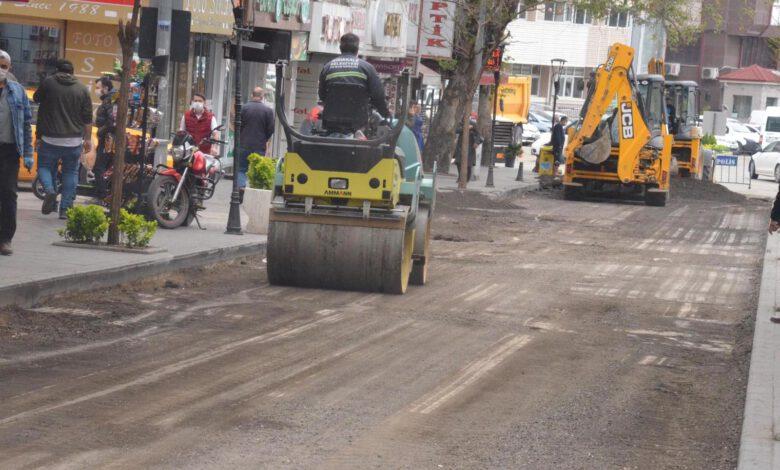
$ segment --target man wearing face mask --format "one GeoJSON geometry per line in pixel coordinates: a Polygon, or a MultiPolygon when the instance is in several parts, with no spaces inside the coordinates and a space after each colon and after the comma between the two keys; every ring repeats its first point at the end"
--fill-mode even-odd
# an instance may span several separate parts
{"type": "Polygon", "coordinates": [[[216,118],[212,112],[205,108],[205,96],[199,93],[194,93],[192,98],[190,110],[185,113],[181,120],[180,127],[180,131],[185,131],[193,137],[195,142],[199,144],[199,148],[203,153],[212,154],[212,144],[208,142],[201,142],[206,138],[210,137],[214,139],[219,139],[218,132],[214,130],[218,127],[216,118]]]}
{"type": "Polygon", "coordinates": [[[7,52],[0,50],[0,255],[12,255],[11,241],[15,233],[16,227],[17,197],[17,180],[19,169],[19,158],[23,157],[25,166],[29,172],[33,165],[33,156],[31,126],[32,115],[29,102],[24,89],[20,84],[8,78],[12,60],[7,52]]]}

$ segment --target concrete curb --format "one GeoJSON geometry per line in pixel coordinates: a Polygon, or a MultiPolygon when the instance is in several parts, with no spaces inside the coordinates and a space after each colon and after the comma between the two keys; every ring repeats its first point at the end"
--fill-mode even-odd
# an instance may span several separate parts
{"type": "Polygon", "coordinates": [[[67,292],[86,291],[115,285],[139,279],[139,278],[153,276],[177,270],[203,266],[246,256],[261,254],[265,251],[266,243],[263,241],[228,247],[211,249],[186,254],[147,261],[111,268],[82,273],[71,274],[38,281],[24,282],[14,285],[0,288],[0,307],[8,305],[30,306],[48,297],[67,292]]]}
{"type": "Polygon", "coordinates": [[[753,341],[739,454],[738,470],[780,469],[780,390],[780,324],[771,323],[777,304],[778,261],[780,253],[780,236],[774,235],[767,239],[753,341]]]}

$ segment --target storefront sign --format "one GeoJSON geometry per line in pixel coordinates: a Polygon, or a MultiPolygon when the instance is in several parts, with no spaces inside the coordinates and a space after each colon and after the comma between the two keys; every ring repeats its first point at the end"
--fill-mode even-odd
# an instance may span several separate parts
{"type": "Polygon", "coordinates": [[[278,22],[295,17],[302,23],[307,24],[311,21],[311,0],[255,0],[255,11],[263,13],[268,13],[272,14],[274,21],[278,22]]]}
{"type": "Polygon", "coordinates": [[[407,3],[407,31],[406,35],[407,37],[406,44],[407,54],[416,55],[418,51],[417,50],[418,37],[421,9],[421,4],[420,0],[412,0],[407,3]]]}
{"type": "Polygon", "coordinates": [[[405,59],[397,60],[385,60],[369,59],[368,62],[371,63],[379,74],[394,75],[400,75],[403,70],[407,67],[407,62],[405,59]]]}
{"type": "MultiPolygon", "coordinates": [[[[70,22],[66,30],[65,55],[74,65],[74,75],[91,90],[94,80],[104,74],[113,72],[115,60],[120,58],[120,47],[115,26],[94,23],[70,22]]],[[[93,101],[97,102],[97,96],[93,96],[93,101]]]]}
{"type": "Polygon", "coordinates": [[[456,6],[456,2],[452,0],[423,0],[422,29],[420,36],[420,56],[430,58],[451,58],[452,54],[454,31],[455,26],[454,22],[456,6]]]}
{"type": "Polygon", "coordinates": [[[292,35],[290,60],[304,62],[308,60],[309,33],[305,32],[293,32],[292,35]]]}
{"type": "Polygon", "coordinates": [[[363,42],[366,36],[366,25],[365,8],[351,7],[322,2],[315,2],[312,6],[312,18],[317,19],[312,24],[309,40],[309,50],[313,52],[339,54],[339,40],[342,35],[350,32],[356,34],[363,42]]]}
{"type": "Polygon", "coordinates": [[[119,19],[129,19],[132,11],[132,3],[116,2],[78,1],[72,0],[31,0],[25,3],[4,1],[0,1],[0,14],[28,16],[50,19],[65,20],[111,24],[117,24],[119,19]]]}
{"type": "Polygon", "coordinates": [[[191,31],[195,33],[202,33],[226,36],[231,36],[233,32],[234,19],[231,0],[183,0],[183,9],[192,13],[192,20],[191,31]]]}
{"type": "Polygon", "coordinates": [[[404,1],[398,0],[371,1],[369,16],[371,20],[371,46],[376,49],[386,52],[395,52],[400,56],[404,56],[406,51],[407,13],[407,6],[404,1]]]}

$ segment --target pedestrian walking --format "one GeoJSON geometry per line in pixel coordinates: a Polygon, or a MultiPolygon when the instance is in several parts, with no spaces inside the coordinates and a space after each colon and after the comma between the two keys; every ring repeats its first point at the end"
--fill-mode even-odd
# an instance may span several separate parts
{"type": "Polygon", "coordinates": [[[423,117],[421,111],[421,106],[419,103],[415,102],[411,104],[408,112],[409,114],[407,121],[407,126],[412,130],[421,153],[424,147],[423,125],[424,123],[423,117]]]}
{"type": "Polygon", "coordinates": [[[19,160],[22,156],[25,168],[30,171],[33,165],[33,155],[31,125],[32,116],[29,102],[23,87],[18,83],[9,79],[11,64],[11,58],[7,52],[0,50],[0,255],[10,256],[13,252],[10,246],[16,230],[17,196],[17,184],[19,169],[19,160]]]}
{"type": "Polygon", "coordinates": [[[111,78],[104,76],[95,80],[95,93],[99,98],[101,103],[97,109],[95,115],[95,125],[97,129],[98,142],[96,152],[96,159],[93,167],[93,171],[96,187],[96,197],[100,200],[104,199],[107,195],[107,190],[104,176],[107,169],[111,166],[115,150],[114,147],[115,117],[114,110],[114,100],[116,95],[111,78]]]}
{"type": "Polygon", "coordinates": [[[238,179],[240,201],[243,202],[243,196],[247,184],[248,156],[253,153],[264,156],[268,154],[270,140],[274,132],[274,113],[270,106],[264,103],[264,90],[260,87],[255,87],[250,101],[243,106],[241,111],[240,150],[236,172],[238,179]]]}
{"type": "Polygon", "coordinates": [[[33,96],[35,102],[39,104],[36,133],[38,139],[38,171],[45,193],[42,209],[43,215],[55,211],[57,195],[55,184],[59,166],[61,166],[62,180],[62,193],[59,208],[60,219],[65,219],[67,210],[72,206],[75,199],[81,153],[90,153],[92,146],[92,103],[88,89],[74,77],[73,65],[69,60],[61,59],[57,61],[55,74],[45,79],[33,96]]]}
{"type": "Polygon", "coordinates": [[[205,95],[198,93],[193,93],[190,108],[182,117],[180,124],[180,131],[185,131],[191,135],[201,151],[207,154],[212,154],[212,144],[206,140],[207,138],[218,139],[219,135],[216,130],[218,126],[215,115],[207,109],[205,104],[206,100],[205,95]]]}
{"type": "MultiPolygon", "coordinates": [[[[476,165],[476,148],[482,143],[484,139],[479,133],[476,128],[476,122],[469,120],[468,137],[468,156],[467,177],[467,181],[471,181],[474,166],[476,165]]],[[[461,164],[462,144],[463,132],[459,130],[458,140],[455,152],[455,162],[458,173],[459,180],[461,176],[461,164]]]]}

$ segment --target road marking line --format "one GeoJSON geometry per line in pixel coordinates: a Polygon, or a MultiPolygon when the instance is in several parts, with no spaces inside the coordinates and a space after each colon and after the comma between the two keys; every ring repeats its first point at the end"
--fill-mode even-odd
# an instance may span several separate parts
{"type": "Polygon", "coordinates": [[[652,355],[647,355],[639,361],[640,366],[641,365],[648,365],[654,362],[657,358],[656,356],[652,355]]]}
{"type": "Polygon", "coordinates": [[[500,345],[486,356],[471,363],[450,383],[426,396],[410,409],[412,413],[429,414],[474,383],[518,350],[528,344],[531,340],[531,335],[525,335],[514,336],[509,335],[499,341],[500,345]]]}

